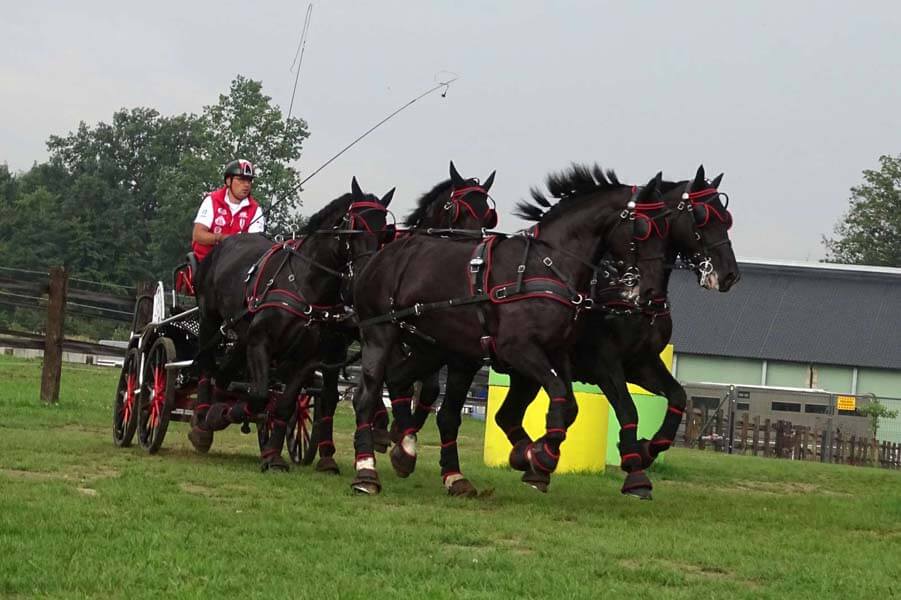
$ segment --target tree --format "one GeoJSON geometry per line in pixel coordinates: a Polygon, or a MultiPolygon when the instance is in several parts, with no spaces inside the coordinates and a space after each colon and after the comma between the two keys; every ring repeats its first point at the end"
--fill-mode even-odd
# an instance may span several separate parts
{"type": "Polygon", "coordinates": [[[876,438],[879,426],[880,419],[894,419],[899,415],[897,410],[891,410],[876,399],[873,399],[870,403],[858,409],[859,414],[870,418],[870,424],[874,438],[876,438]]]}
{"type": "Polygon", "coordinates": [[[867,170],[863,171],[864,183],[851,189],[850,209],[835,227],[836,238],[823,238],[829,251],[828,262],[901,267],[901,155],[895,157],[880,156],[880,170],[867,170]]]}

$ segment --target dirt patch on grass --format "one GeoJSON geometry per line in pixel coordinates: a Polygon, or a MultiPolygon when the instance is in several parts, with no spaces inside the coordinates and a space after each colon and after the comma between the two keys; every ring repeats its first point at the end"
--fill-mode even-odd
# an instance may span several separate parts
{"type": "Polygon", "coordinates": [[[178,488],[187,493],[207,497],[211,497],[220,495],[220,490],[201,485],[189,483],[181,483],[178,488]]]}
{"type": "Polygon", "coordinates": [[[709,492],[742,493],[753,493],[777,496],[816,494],[826,496],[849,497],[853,494],[826,489],[811,483],[779,481],[775,482],[757,481],[752,480],[731,482],[723,485],[705,484],[694,482],[667,480],[664,485],[674,487],[682,487],[709,492]]]}
{"type": "Polygon", "coordinates": [[[102,479],[118,477],[121,473],[117,470],[106,467],[97,467],[88,469],[80,468],[72,469],[64,471],[54,471],[50,472],[42,471],[33,471],[22,469],[0,469],[0,475],[4,475],[12,478],[28,480],[45,481],[51,480],[62,481],[77,481],[81,483],[92,483],[102,479]]]}
{"type": "Polygon", "coordinates": [[[672,560],[652,559],[642,562],[635,559],[621,559],[617,563],[625,569],[639,571],[652,568],[666,568],[680,572],[688,578],[697,581],[711,581],[726,582],[740,585],[748,589],[759,589],[759,584],[754,581],[741,578],[723,567],[696,564],[672,560]]]}

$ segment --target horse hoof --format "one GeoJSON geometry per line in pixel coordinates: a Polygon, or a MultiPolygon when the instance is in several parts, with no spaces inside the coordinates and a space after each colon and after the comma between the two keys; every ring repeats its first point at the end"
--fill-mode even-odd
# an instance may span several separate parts
{"type": "Polygon", "coordinates": [[[629,490],[623,490],[621,494],[637,498],[641,500],[652,500],[652,490],[649,488],[633,488],[629,490]]]}
{"type": "Polygon", "coordinates": [[[280,455],[277,455],[271,458],[263,459],[261,462],[261,472],[274,471],[287,472],[289,471],[289,467],[288,463],[284,461],[280,455]]]}
{"type": "Polygon", "coordinates": [[[352,481],[351,486],[353,493],[357,495],[366,495],[370,496],[379,494],[381,490],[381,485],[376,471],[372,469],[359,469],[354,480],[352,481]]]}
{"type": "Polygon", "coordinates": [[[373,429],[372,433],[373,441],[373,447],[375,451],[382,454],[386,453],[391,441],[388,431],[383,429],[373,429]]]}
{"type": "Polygon", "coordinates": [[[335,460],[331,457],[322,457],[316,464],[315,471],[323,473],[332,474],[336,475],[340,474],[340,470],[335,460]]]}
{"type": "Polygon", "coordinates": [[[523,483],[543,493],[547,493],[549,487],[550,479],[549,475],[533,471],[527,471],[522,477],[521,479],[523,483]]]}
{"type": "Polygon", "coordinates": [[[214,436],[213,431],[202,429],[198,427],[193,427],[188,433],[187,437],[197,452],[206,453],[210,450],[212,445],[214,436]]]}
{"type": "Polygon", "coordinates": [[[404,449],[402,444],[397,444],[392,447],[390,454],[391,463],[394,470],[397,475],[402,478],[407,478],[414,472],[417,460],[416,455],[409,455],[404,449]]]}
{"type": "Polygon", "coordinates": [[[644,500],[650,500],[652,497],[652,490],[653,486],[650,480],[643,471],[634,471],[627,474],[626,478],[620,492],[625,495],[629,495],[644,500]]]}
{"type": "Polygon", "coordinates": [[[453,482],[447,490],[449,495],[455,497],[463,497],[470,498],[475,497],[479,494],[477,490],[467,479],[463,478],[453,482]]]}
{"type": "Polygon", "coordinates": [[[509,457],[509,463],[512,468],[519,471],[528,471],[530,468],[529,458],[528,457],[527,452],[531,443],[529,440],[522,440],[512,447],[509,457]]]}
{"type": "Polygon", "coordinates": [[[224,403],[217,403],[212,405],[206,413],[205,424],[205,429],[216,431],[224,429],[231,423],[228,419],[228,414],[230,410],[229,406],[224,403]]]}

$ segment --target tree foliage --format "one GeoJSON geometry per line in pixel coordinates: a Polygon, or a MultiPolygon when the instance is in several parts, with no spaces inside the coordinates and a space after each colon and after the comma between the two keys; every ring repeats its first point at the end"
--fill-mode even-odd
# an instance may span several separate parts
{"type": "Polygon", "coordinates": [[[859,414],[868,417],[870,421],[870,427],[874,438],[876,438],[881,419],[895,419],[898,415],[898,411],[890,409],[879,401],[874,399],[873,401],[858,409],[859,414]]]}
{"type": "Polygon", "coordinates": [[[828,262],[897,267],[901,267],[901,155],[895,156],[880,156],[880,170],[867,170],[863,171],[864,183],[851,189],[850,208],[835,228],[836,238],[825,238],[824,242],[829,251],[828,262]]]}
{"type": "Polygon", "coordinates": [[[165,277],[190,248],[191,223],[204,195],[222,184],[222,166],[236,157],[248,158],[261,169],[252,194],[266,207],[276,200],[279,204],[269,219],[268,231],[291,229],[299,217],[299,175],[291,164],[300,157],[303,141],[308,135],[306,123],[297,117],[285,121],[281,112],[262,91],[262,83],[238,76],[216,103],[202,108],[201,114],[163,115],[153,108],[142,107],[117,111],[109,123],[80,124],[75,131],[48,139],[49,160],[17,176],[0,164],[0,265],[37,269],[61,263],[75,276],[102,282],[131,283],[141,279],[165,277]]]}

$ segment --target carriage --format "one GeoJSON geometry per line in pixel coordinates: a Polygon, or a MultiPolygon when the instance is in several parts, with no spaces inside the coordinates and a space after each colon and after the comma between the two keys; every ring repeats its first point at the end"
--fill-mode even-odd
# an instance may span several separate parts
{"type": "MultiPolygon", "coordinates": [[[[170,421],[190,422],[193,415],[192,407],[196,398],[199,374],[194,359],[198,351],[199,309],[196,305],[192,279],[197,265],[190,254],[187,261],[173,270],[172,287],[167,291],[162,281],[158,282],[153,293],[141,295],[136,299],[130,337],[117,388],[113,408],[113,440],[117,447],[128,447],[136,435],[140,446],[153,455],[162,446],[170,421]]],[[[315,458],[316,446],[312,438],[311,408],[321,390],[321,380],[317,374],[316,381],[302,389],[295,402],[296,408],[288,424],[286,447],[294,464],[308,464],[315,458]]],[[[283,383],[274,379],[269,389],[269,402],[265,410],[246,419],[240,428],[243,433],[250,434],[252,422],[255,426],[260,448],[266,444],[271,426],[271,407],[285,390],[283,383]]],[[[214,400],[232,405],[248,398],[248,383],[235,381],[225,390],[214,390],[214,400]]],[[[224,335],[215,352],[221,360],[235,343],[224,335]]]]}

